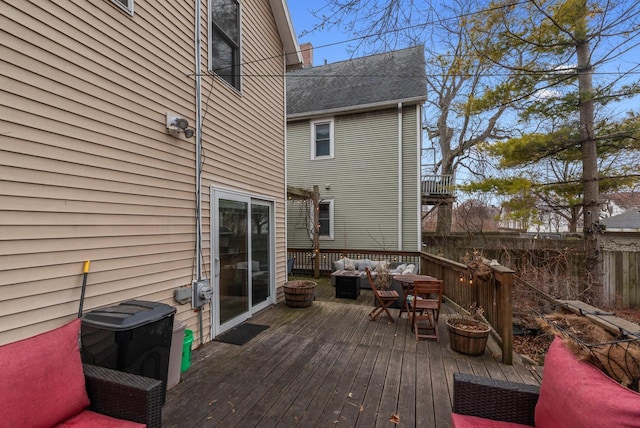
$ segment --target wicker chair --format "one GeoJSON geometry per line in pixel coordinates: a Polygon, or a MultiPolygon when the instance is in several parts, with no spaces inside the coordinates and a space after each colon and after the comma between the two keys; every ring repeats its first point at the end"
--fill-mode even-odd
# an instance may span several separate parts
{"type": "Polygon", "coordinates": [[[498,421],[517,423],[525,425],[534,426],[534,413],[540,390],[538,386],[505,381],[454,372],[454,387],[453,412],[462,415],[475,416],[498,421]]]}
{"type": "Polygon", "coordinates": [[[163,398],[163,385],[162,381],[106,368],[91,365],[83,364],[87,393],[90,400],[90,410],[112,417],[146,424],[148,428],[161,428],[163,398]]]}

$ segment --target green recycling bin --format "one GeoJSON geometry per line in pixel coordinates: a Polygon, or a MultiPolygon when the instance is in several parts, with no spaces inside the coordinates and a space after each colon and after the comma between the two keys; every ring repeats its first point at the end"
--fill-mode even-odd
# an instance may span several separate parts
{"type": "Polygon", "coordinates": [[[181,372],[183,372],[190,368],[191,364],[191,348],[193,341],[193,331],[186,329],[184,333],[183,349],[182,353],[181,372]]]}

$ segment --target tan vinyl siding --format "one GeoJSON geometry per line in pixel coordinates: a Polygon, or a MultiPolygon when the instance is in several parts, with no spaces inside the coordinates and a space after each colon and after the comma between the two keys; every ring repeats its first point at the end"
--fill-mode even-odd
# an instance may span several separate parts
{"type": "MultiPolygon", "coordinates": [[[[216,76],[203,76],[203,98],[210,101],[202,109],[206,111],[203,132],[203,142],[205,162],[203,177],[203,217],[205,264],[206,271],[210,272],[210,186],[242,192],[275,201],[276,267],[276,286],[280,288],[286,279],[285,210],[284,139],[284,84],[282,47],[274,20],[267,0],[246,0],[242,2],[242,79],[240,93],[216,76]]],[[[203,50],[205,57],[208,48],[204,42],[203,50]]],[[[208,70],[205,62],[202,70],[208,70]]]]}
{"type": "MultiPolygon", "coordinates": [[[[33,1],[0,2],[0,214],[0,345],[61,325],[77,315],[84,260],[91,260],[84,310],[132,299],[144,299],[173,304],[173,289],[191,283],[195,241],[195,156],[193,140],[167,135],[164,115],[169,110],[188,118],[193,125],[195,92],[193,76],[193,7],[183,3],[136,1],[135,16],[130,16],[107,1],[33,1]]],[[[190,308],[179,307],[180,317],[193,323],[190,308]]]]}

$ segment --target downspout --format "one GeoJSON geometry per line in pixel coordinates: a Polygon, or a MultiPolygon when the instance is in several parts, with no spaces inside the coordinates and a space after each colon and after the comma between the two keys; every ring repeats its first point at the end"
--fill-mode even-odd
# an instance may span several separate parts
{"type": "Polygon", "coordinates": [[[416,166],[417,170],[417,226],[418,224],[417,231],[417,251],[422,252],[422,150],[423,142],[422,119],[422,105],[418,104],[416,106],[416,112],[418,119],[416,122],[417,130],[417,151],[419,159],[416,166]]]}
{"type": "MultiPolygon", "coordinates": [[[[202,99],[201,76],[201,30],[200,26],[201,18],[201,5],[200,0],[195,0],[195,62],[196,116],[195,126],[196,132],[196,202],[196,274],[199,281],[203,279],[202,256],[203,258],[202,243],[202,197],[201,193],[202,179],[202,161],[201,157],[202,149],[202,99]]],[[[204,344],[203,333],[203,329],[202,308],[199,309],[198,314],[200,345],[204,344]]]]}
{"type": "Polygon", "coordinates": [[[402,193],[403,189],[403,173],[402,162],[403,154],[402,152],[403,146],[402,142],[403,138],[403,134],[402,121],[403,117],[402,108],[402,103],[398,103],[397,110],[398,108],[398,246],[397,250],[402,252],[403,244],[402,236],[403,224],[402,216],[403,212],[403,197],[402,193]]]}

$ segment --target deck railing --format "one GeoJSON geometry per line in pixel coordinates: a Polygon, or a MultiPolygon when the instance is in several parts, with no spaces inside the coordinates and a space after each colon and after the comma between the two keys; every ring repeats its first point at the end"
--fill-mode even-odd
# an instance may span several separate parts
{"type": "MultiPolygon", "coordinates": [[[[328,275],[333,269],[333,262],[343,257],[354,259],[389,260],[395,262],[420,264],[420,273],[427,274],[443,280],[444,286],[444,295],[455,304],[462,308],[468,308],[475,303],[483,308],[484,316],[492,327],[492,332],[501,347],[503,364],[512,364],[512,351],[513,311],[511,298],[513,283],[514,271],[500,265],[491,266],[492,274],[490,278],[484,280],[473,276],[467,265],[444,258],[426,253],[365,250],[337,250],[321,249],[319,253],[321,274],[328,275]]],[[[296,274],[313,274],[314,270],[313,250],[288,248],[288,258],[295,258],[292,272],[296,274]]]]}
{"type": "MultiPolygon", "coordinates": [[[[385,251],[369,250],[343,250],[321,249],[318,255],[320,259],[320,273],[327,275],[333,271],[333,262],[345,257],[353,259],[387,260],[392,262],[420,264],[420,253],[416,252],[385,251]]],[[[294,259],[292,271],[295,274],[312,274],[314,270],[314,253],[312,249],[304,249],[288,248],[288,259],[294,259]]]]}
{"type": "Polygon", "coordinates": [[[455,179],[454,175],[422,175],[422,182],[421,189],[423,195],[453,195],[455,188],[455,179]]]}
{"type": "Polygon", "coordinates": [[[488,279],[482,279],[472,274],[467,265],[427,253],[421,253],[421,272],[443,279],[445,296],[463,309],[468,308],[475,303],[484,310],[484,316],[492,327],[492,332],[501,347],[503,364],[512,364],[513,330],[513,309],[511,300],[513,283],[514,271],[501,265],[491,266],[492,274],[488,279]]]}

